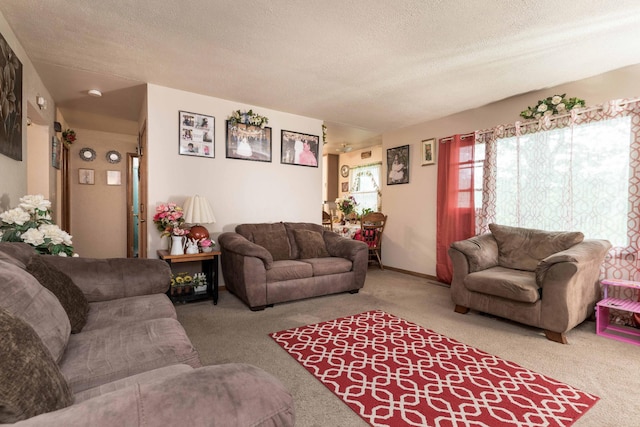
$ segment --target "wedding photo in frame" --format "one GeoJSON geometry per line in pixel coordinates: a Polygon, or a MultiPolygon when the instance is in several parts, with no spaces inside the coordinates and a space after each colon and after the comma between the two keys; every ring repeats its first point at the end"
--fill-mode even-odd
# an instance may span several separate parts
{"type": "Polygon", "coordinates": [[[431,165],[435,164],[436,156],[436,142],[435,138],[430,138],[422,141],[422,153],[421,164],[422,166],[427,165],[431,165]]]}
{"type": "Polygon", "coordinates": [[[319,143],[319,136],[301,133],[292,131],[281,130],[281,163],[303,166],[314,167],[318,167],[319,143]]]}
{"type": "Polygon", "coordinates": [[[226,151],[226,158],[266,162],[272,162],[272,129],[269,127],[263,127],[239,123],[233,124],[229,121],[227,121],[226,141],[225,145],[226,151]]]}
{"type": "Polygon", "coordinates": [[[179,154],[200,157],[215,158],[215,118],[211,116],[183,111],[179,111],[179,154]]]}
{"type": "Polygon", "coordinates": [[[409,145],[387,149],[387,185],[404,184],[409,183],[409,145]]]}

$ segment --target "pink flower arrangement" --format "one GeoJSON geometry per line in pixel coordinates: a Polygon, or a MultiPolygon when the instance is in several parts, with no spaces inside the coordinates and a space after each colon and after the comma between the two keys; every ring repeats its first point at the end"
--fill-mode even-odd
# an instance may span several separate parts
{"type": "Polygon", "coordinates": [[[209,239],[203,239],[199,241],[200,246],[203,247],[208,247],[212,246],[213,242],[209,239]]]}
{"type": "Polygon", "coordinates": [[[183,209],[175,203],[168,203],[166,204],[160,204],[156,209],[156,213],[153,218],[154,223],[159,231],[161,232],[161,236],[168,236],[172,234],[177,236],[186,235],[190,231],[179,227],[185,222],[184,217],[183,209]]]}

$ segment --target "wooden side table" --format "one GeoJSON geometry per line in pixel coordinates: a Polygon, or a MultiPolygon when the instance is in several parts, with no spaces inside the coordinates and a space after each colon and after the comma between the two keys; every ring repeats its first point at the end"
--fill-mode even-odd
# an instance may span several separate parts
{"type": "MultiPolygon", "coordinates": [[[[158,257],[171,265],[177,263],[200,261],[202,265],[202,269],[207,279],[207,292],[203,295],[195,295],[179,297],[178,300],[183,301],[188,301],[211,297],[213,298],[213,304],[217,306],[218,298],[218,256],[222,253],[219,251],[215,251],[204,253],[177,255],[170,255],[169,250],[157,250],[158,257]]],[[[170,296],[172,300],[176,299],[170,296]]]]}

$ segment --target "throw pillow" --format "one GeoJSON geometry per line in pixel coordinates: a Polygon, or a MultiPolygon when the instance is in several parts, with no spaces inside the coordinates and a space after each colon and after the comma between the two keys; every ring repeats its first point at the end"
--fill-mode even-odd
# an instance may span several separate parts
{"type": "Polygon", "coordinates": [[[280,231],[272,231],[254,232],[253,235],[254,243],[265,248],[272,256],[274,261],[291,259],[290,252],[290,245],[285,230],[280,231]]]}
{"type": "Polygon", "coordinates": [[[549,232],[541,230],[512,227],[494,224],[490,224],[489,227],[497,243],[499,251],[499,265],[506,268],[511,268],[528,271],[534,271],[541,260],[553,254],[567,249],[583,241],[584,235],[580,232],[549,232]]]}
{"type": "Polygon", "coordinates": [[[66,381],[50,353],[32,327],[25,322],[0,308],[0,423],[14,423],[44,413],[57,410],[73,404],[73,395],[66,381]]]}
{"type": "Polygon", "coordinates": [[[79,333],[86,323],[89,310],[89,305],[87,299],[75,283],[64,273],[56,267],[45,260],[43,255],[34,255],[28,265],[26,270],[37,279],[39,283],[53,293],[57,298],[68,316],[71,327],[71,333],[79,333]]]}
{"type": "Polygon", "coordinates": [[[300,252],[300,259],[305,259],[329,257],[322,234],[315,231],[303,229],[294,229],[293,231],[296,243],[300,252]]]}

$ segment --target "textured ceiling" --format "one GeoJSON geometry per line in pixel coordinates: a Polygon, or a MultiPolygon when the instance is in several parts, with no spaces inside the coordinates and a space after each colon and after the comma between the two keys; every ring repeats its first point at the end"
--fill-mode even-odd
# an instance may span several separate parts
{"type": "Polygon", "coordinates": [[[139,86],[147,82],[324,120],[329,125],[328,138],[332,144],[355,144],[378,140],[381,132],[434,119],[519,94],[587,77],[640,62],[640,4],[637,0],[579,1],[482,0],[444,1],[413,0],[397,1],[367,0],[338,1],[244,0],[136,0],[1,0],[0,10],[20,41],[55,100],[66,114],[76,110],[137,121],[144,90],[139,86]],[[99,100],[86,98],[86,90],[95,86],[106,94],[99,100]]]}

